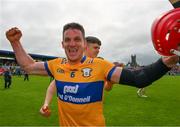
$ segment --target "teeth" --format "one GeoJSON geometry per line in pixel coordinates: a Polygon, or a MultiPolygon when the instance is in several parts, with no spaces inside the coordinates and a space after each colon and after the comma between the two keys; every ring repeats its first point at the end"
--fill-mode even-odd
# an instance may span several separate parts
{"type": "Polygon", "coordinates": [[[79,50],[75,49],[69,49],[69,52],[77,52],[79,50]]]}

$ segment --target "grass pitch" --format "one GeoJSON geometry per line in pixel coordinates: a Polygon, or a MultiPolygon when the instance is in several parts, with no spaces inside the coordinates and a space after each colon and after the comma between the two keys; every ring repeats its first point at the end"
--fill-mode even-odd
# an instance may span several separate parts
{"type": "MultiPolygon", "coordinates": [[[[116,85],[115,84],[113,90],[109,92],[105,92],[104,99],[104,113],[106,120],[106,124],[110,126],[116,125],[121,126],[176,126],[180,126],[180,76],[165,76],[159,80],[155,82],[150,86],[146,88],[146,92],[149,98],[139,98],[136,93],[137,89],[132,87],[116,85]]],[[[54,95],[53,101],[51,105],[52,114],[50,118],[46,118],[42,117],[39,113],[40,108],[43,103],[47,87],[49,86],[50,80],[48,77],[34,76],[30,76],[30,81],[23,81],[23,76],[21,77],[14,76],[13,78],[12,85],[10,89],[4,89],[4,83],[2,75],[0,78],[0,126],[58,126],[57,101],[54,95]]]]}

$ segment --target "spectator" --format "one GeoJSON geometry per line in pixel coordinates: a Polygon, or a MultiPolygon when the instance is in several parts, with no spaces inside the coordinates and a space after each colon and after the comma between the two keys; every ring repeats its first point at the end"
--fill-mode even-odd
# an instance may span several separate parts
{"type": "Polygon", "coordinates": [[[12,79],[11,74],[9,69],[6,69],[4,73],[4,84],[5,82],[4,86],[5,90],[7,88],[10,88],[12,79]]]}
{"type": "Polygon", "coordinates": [[[24,81],[27,81],[25,80],[29,81],[29,76],[27,72],[25,70],[24,72],[24,81]]]}

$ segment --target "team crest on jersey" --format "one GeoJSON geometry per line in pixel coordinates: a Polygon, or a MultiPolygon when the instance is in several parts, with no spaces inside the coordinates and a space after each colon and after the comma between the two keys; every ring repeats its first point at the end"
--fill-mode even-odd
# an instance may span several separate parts
{"type": "Polygon", "coordinates": [[[67,63],[67,59],[66,58],[62,58],[61,64],[66,64],[67,63]]]}
{"type": "Polygon", "coordinates": [[[92,69],[90,68],[83,68],[81,71],[83,72],[83,76],[86,77],[92,76],[91,75],[92,69]]]}
{"type": "Polygon", "coordinates": [[[60,68],[58,68],[57,71],[57,73],[64,73],[64,70],[60,68]]]}

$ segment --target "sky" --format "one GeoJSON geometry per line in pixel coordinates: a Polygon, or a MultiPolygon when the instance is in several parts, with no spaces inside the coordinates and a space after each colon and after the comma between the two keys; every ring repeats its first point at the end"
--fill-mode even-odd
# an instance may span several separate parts
{"type": "Polygon", "coordinates": [[[62,32],[63,26],[67,23],[73,22],[77,22],[83,25],[86,32],[86,36],[95,36],[99,38],[102,42],[99,56],[100,56],[112,62],[116,61],[126,63],[131,60],[131,55],[136,54],[137,63],[141,65],[146,65],[151,63],[157,60],[160,56],[155,50],[152,43],[151,38],[151,27],[153,22],[157,17],[173,8],[168,0],[0,0],[0,50],[8,50],[12,51],[11,47],[5,36],[5,32],[12,27],[18,27],[22,31],[23,35],[21,41],[23,46],[28,53],[32,53],[46,55],[65,57],[64,51],[61,46],[62,38],[62,32]]]}

